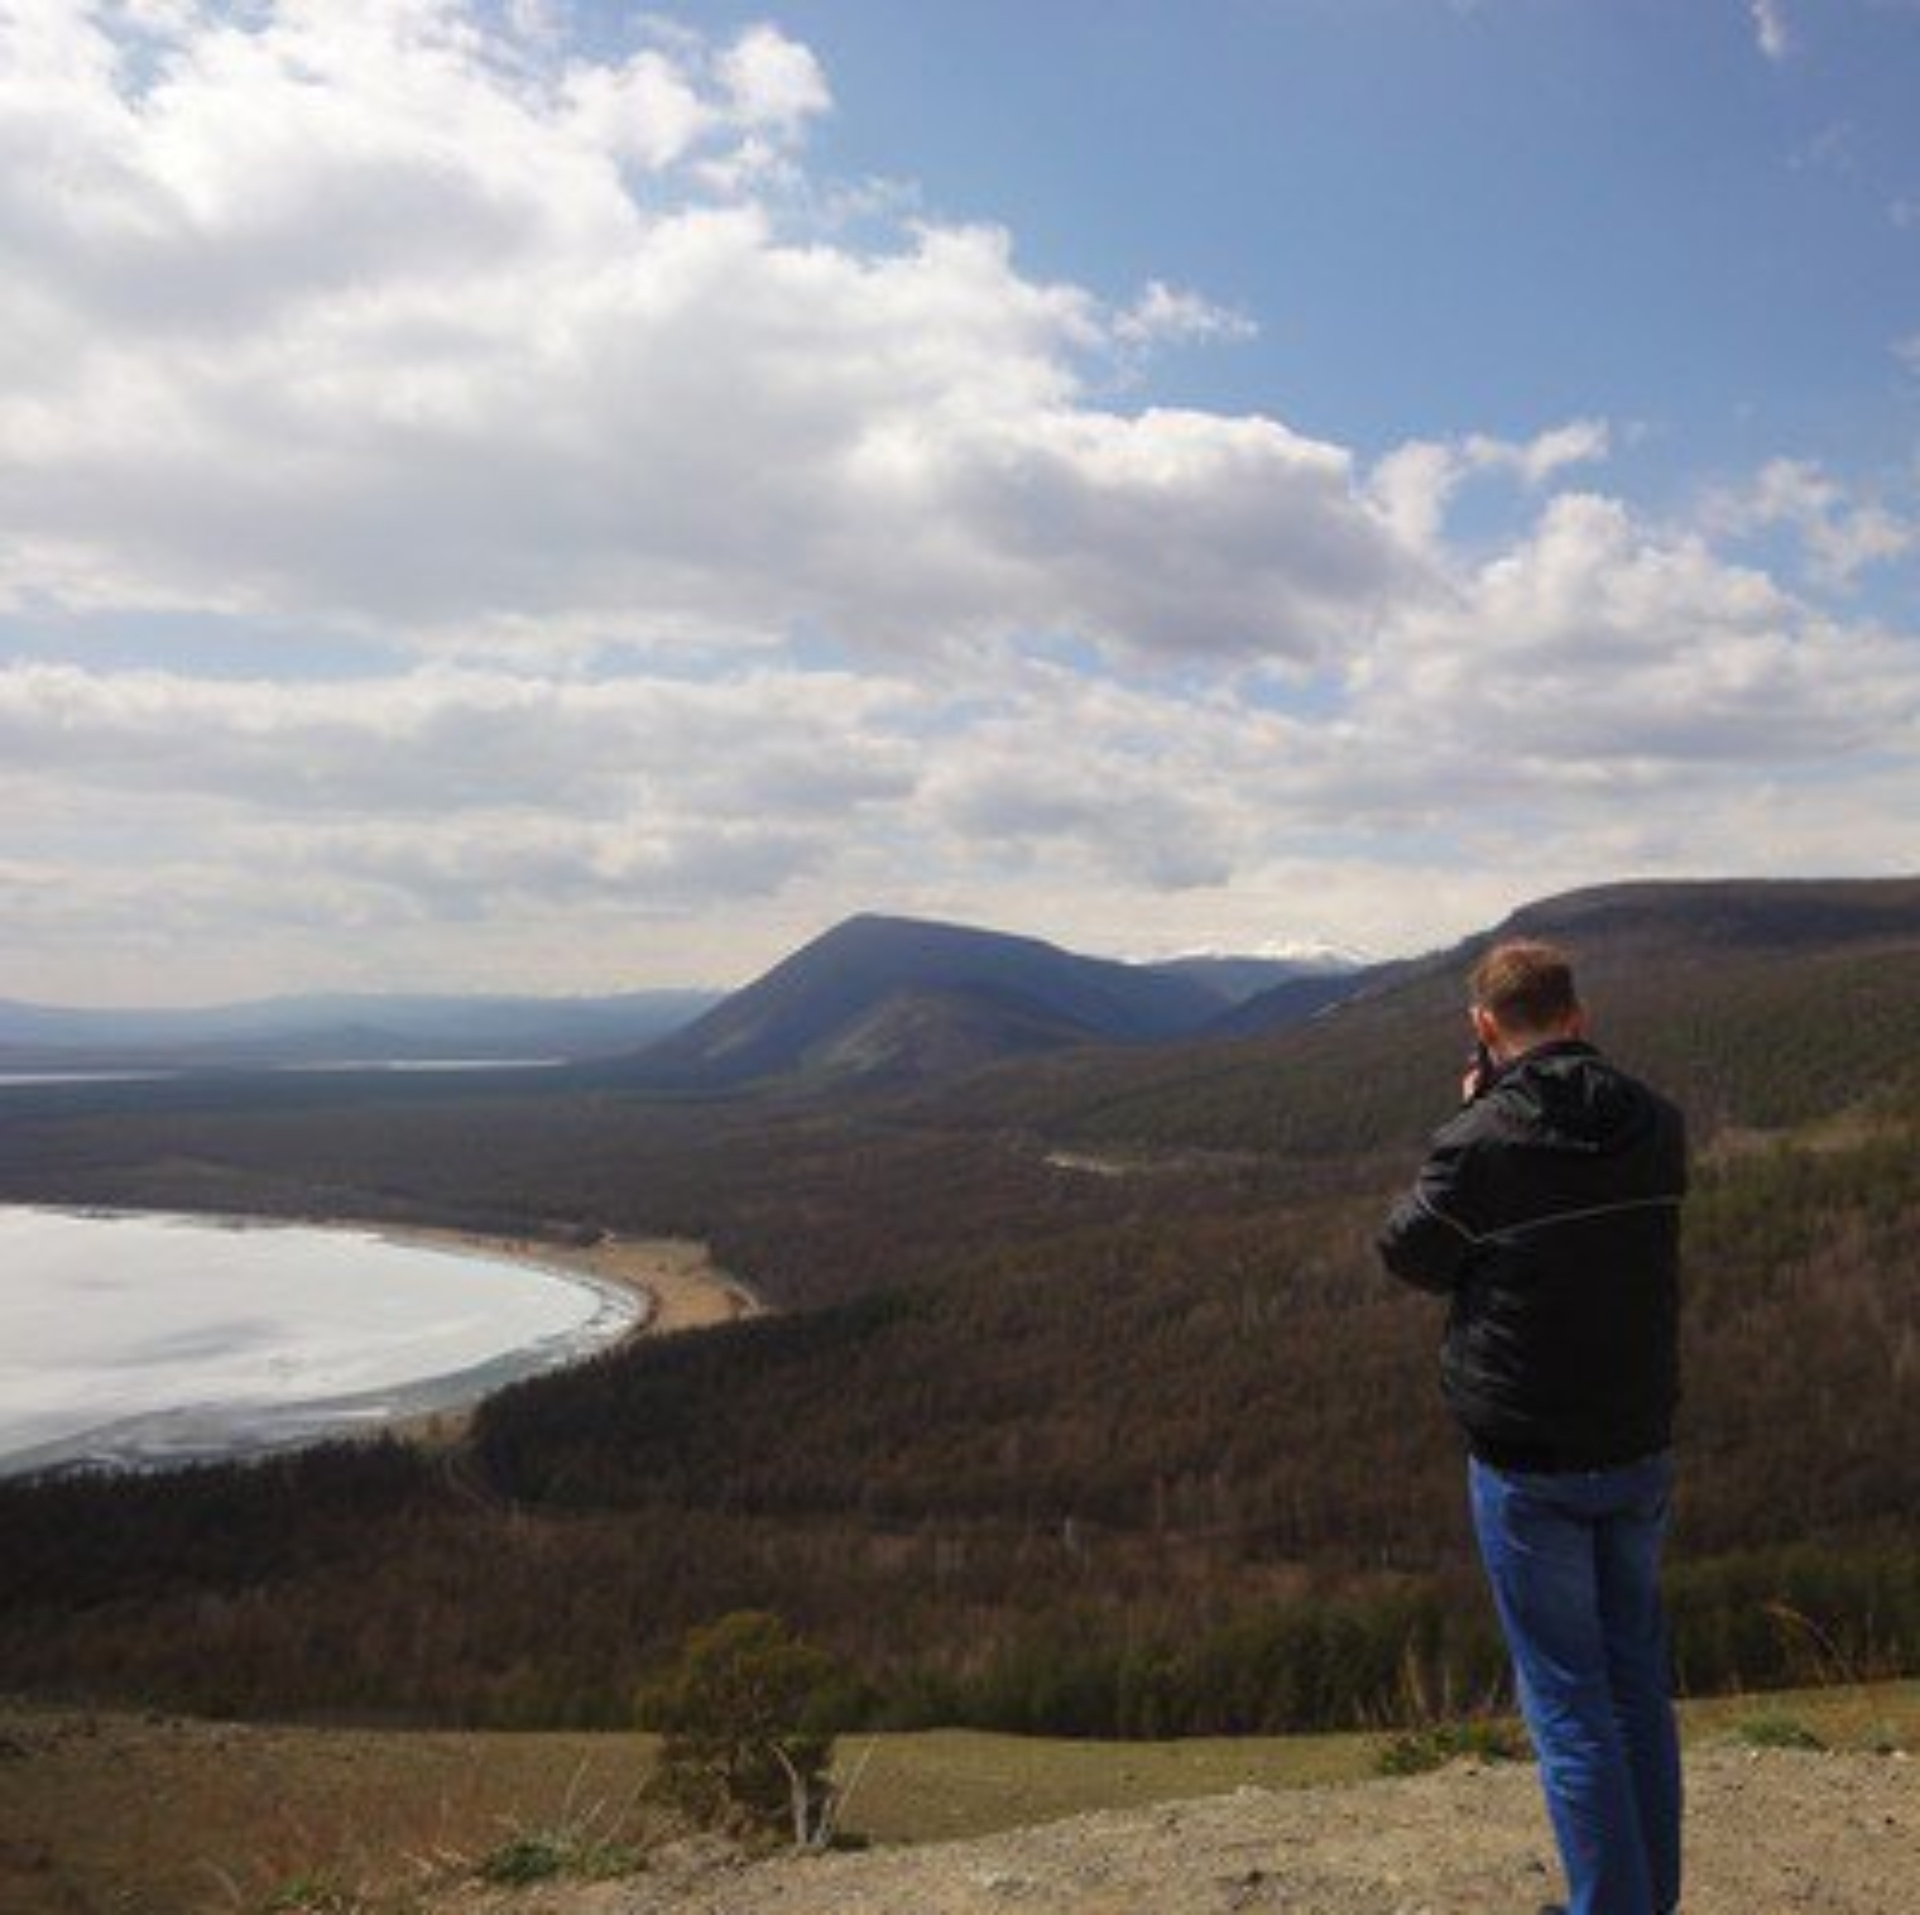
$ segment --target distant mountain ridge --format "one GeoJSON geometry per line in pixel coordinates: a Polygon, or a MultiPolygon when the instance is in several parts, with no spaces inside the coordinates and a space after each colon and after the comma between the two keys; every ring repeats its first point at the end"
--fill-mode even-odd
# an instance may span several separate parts
{"type": "Polygon", "coordinates": [[[835,926],[681,1031],[641,1052],[633,1067],[642,1082],[710,1090],[778,1079],[914,1081],[945,1076],[1020,1056],[1087,1043],[1141,1044],[1194,1035],[1214,1025],[1246,992],[1285,968],[1285,960],[1206,958],[1145,965],[1079,955],[1038,939],[937,921],[864,914],[835,926]]]}
{"type": "Polygon", "coordinates": [[[1587,973],[1639,968],[1672,956],[1696,963],[1712,953],[1745,959],[1911,942],[1920,936],[1920,879],[1721,879],[1628,881],[1581,888],[1528,902],[1485,931],[1419,957],[1389,960],[1330,979],[1312,975],[1291,978],[1247,1000],[1214,1028],[1217,1036],[1253,1036],[1290,1028],[1336,1003],[1374,1001],[1395,987],[1443,975],[1456,988],[1473,953],[1501,941],[1531,937],[1566,944],[1587,973]]]}
{"type": "Polygon", "coordinates": [[[1220,1038],[1238,1038],[1264,1035],[1294,1027],[1345,1001],[1397,968],[1391,964],[1344,972],[1326,971],[1290,976],[1232,1006],[1210,1026],[1207,1036],[1220,1038]]]}
{"type": "Polygon", "coordinates": [[[1308,979],[1341,979],[1371,967],[1372,961],[1355,953],[1324,946],[1286,956],[1200,953],[1154,962],[1147,967],[1166,974],[1185,977],[1215,992],[1224,1006],[1236,1007],[1284,985],[1308,979]]]}
{"type": "Polygon", "coordinates": [[[0,1070],[231,1067],[365,1062],[595,1057],[626,1052],[688,1022],[718,1001],[718,992],[668,989],[590,997],[444,996],[425,994],[319,994],[186,1009],[84,1009],[0,1000],[0,1070]]]}
{"type": "Polygon", "coordinates": [[[1340,959],[1317,951],[1293,958],[1204,953],[1143,965],[1082,956],[1033,938],[929,921],[864,914],[836,927],[739,992],[655,990],[594,997],[317,993],[184,1009],[85,1009],[0,1000],[0,1072],[351,1066],[355,1064],[555,1060],[592,1066],[641,1054],[640,1075],[684,1087],[728,1087],[797,1072],[821,1079],[933,1079],[1078,1043],[1151,1041],[1199,1032],[1275,987],[1300,979],[1318,1004],[1340,959]]]}
{"type": "Polygon", "coordinates": [[[1787,952],[1811,947],[1908,940],[1920,934],[1920,877],[1872,879],[1727,879],[1624,882],[1580,889],[1543,898],[1518,909],[1487,938],[1531,936],[1563,939],[1572,945],[1594,937],[1618,949],[1683,942],[1691,946],[1787,952]]]}
{"type": "Polygon", "coordinates": [[[1766,1127],[1833,1113],[1869,1097],[1899,1099],[1920,1074],[1920,879],[1639,881],[1586,888],[1532,901],[1458,943],[1351,975],[1334,1003],[1313,1005],[1310,979],[1250,1000],[1195,1041],[1062,1058],[1043,1074],[1010,1069],[946,1094],[948,1108],[1016,1124],[1077,1150],[1256,1150],[1326,1161],[1418,1146],[1467,1060],[1466,977],[1478,953],[1516,936],[1559,940],[1571,950],[1601,1047],[1677,1095],[1703,1138],[1723,1122],[1766,1127]]]}

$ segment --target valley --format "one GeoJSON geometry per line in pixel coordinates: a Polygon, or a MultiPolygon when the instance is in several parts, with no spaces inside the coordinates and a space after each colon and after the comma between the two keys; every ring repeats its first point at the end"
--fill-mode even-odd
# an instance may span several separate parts
{"type": "MultiPolygon", "coordinates": [[[[86,1480],[0,1489],[0,1688],[43,1700],[254,1719],[552,1731],[625,1728],[633,1696],[694,1624],[739,1608],[772,1608],[840,1660],[839,1717],[853,1733],[949,1729],[1135,1740],[1347,1731],[1498,1709],[1506,1670],[1466,1537],[1457,1445],[1433,1387],[1436,1315],[1377,1271],[1371,1235],[1458,1075],[1462,949],[1359,977],[1339,1004],[1257,1037],[1093,1038],[945,1069],[820,1070],[817,1032],[764,1081],[669,1089],[603,1059],[562,1083],[430,1084],[260,1077],[14,1092],[0,1107],[0,1196],[365,1219],[548,1243],[569,1237],[697,1241],[768,1308],[682,1336],[646,1339],[490,1398],[450,1439],[457,1470],[418,1447],[380,1442],[149,1481],[86,1480]]],[[[1603,1045],[1674,1091],[1692,1119],[1681,1507],[1670,1580],[1680,1680],[1688,1695],[1893,1678],[1920,1655],[1920,1282],[1920,886],[1863,884],[1625,888],[1542,903],[1515,922],[1575,939],[1603,1045]]],[[[844,1017],[865,1019],[908,981],[883,980],[844,1017]]]]}

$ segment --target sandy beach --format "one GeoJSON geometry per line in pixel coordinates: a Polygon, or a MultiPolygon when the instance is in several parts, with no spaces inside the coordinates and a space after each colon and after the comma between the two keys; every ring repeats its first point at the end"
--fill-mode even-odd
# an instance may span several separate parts
{"type": "MultiPolygon", "coordinates": [[[[578,1245],[529,1236],[501,1236],[448,1227],[383,1223],[354,1226],[336,1218],[337,1226],[365,1228],[396,1241],[428,1244],[545,1269],[568,1272],[627,1290],[641,1298],[643,1311],[621,1342],[710,1327],[765,1313],[767,1307],[750,1286],[716,1263],[707,1245],[690,1239],[621,1237],[610,1233],[592,1244],[578,1245]]],[[[383,1422],[375,1433],[401,1435],[432,1444],[456,1443],[466,1434],[473,1406],[468,1403],[383,1422]]]]}
{"type": "Polygon", "coordinates": [[[648,1309],[631,1334],[659,1335],[726,1322],[762,1313],[766,1307],[749,1286],[716,1264],[707,1246],[691,1239],[622,1237],[610,1234],[590,1245],[574,1245],[545,1238],[490,1235],[467,1230],[432,1226],[373,1223],[355,1226],[397,1241],[429,1243],[544,1268],[573,1272],[618,1285],[641,1296],[648,1309]]]}

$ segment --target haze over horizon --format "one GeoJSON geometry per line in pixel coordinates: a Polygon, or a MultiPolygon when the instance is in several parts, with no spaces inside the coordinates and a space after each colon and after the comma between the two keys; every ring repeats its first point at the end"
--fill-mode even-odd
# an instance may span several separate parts
{"type": "Polygon", "coordinates": [[[1911,0],[1621,0],[1219,4],[686,5],[667,16],[602,0],[0,0],[0,996],[49,1003],[202,1004],[318,990],[576,993],[744,981],[841,917],[868,909],[993,926],[1099,954],[1347,943],[1383,955],[1436,946],[1542,894],[1637,876],[1879,875],[1913,869],[1920,765],[1920,7],[1911,0]]]}
{"type": "MultiPolygon", "coordinates": [[[[1357,971],[1408,953],[1381,953],[1314,940],[1270,940],[1262,947],[1236,951],[1212,948],[1070,951],[1066,954],[1147,968],[1206,963],[1266,963],[1289,966],[1296,974],[1357,971]]],[[[432,1005],[487,1004],[606,1004],[619,1002],[623,995],[718,999],[758,980],[763,970],[719,981],[695,979],[636,993],[549,992],[528,994],[461,992],[428,995],[404,992],[277,993],[255,1003],[284,1005],[417,1002],[432,1005]]],[[[88,1007],[0,998],[0,1007],[32,1012],[73,1010],[83,1017],[98,1011],[103,1015],[246,1009],[246,1002],[149,1003],[88,1007]]],[[[1032,936],[1016,926],[962,926],[1015,942],[1032,936]]],[[[808,939],[792,951],[777,952],[774,962],[790,957],[816,940],[808,939]]],[[[823,927],[823,936],[851,922],[843,919],[838,926],[823,927]]],[[[860,913],[855,916],[870,918],[888,914],[860,913]]]]}

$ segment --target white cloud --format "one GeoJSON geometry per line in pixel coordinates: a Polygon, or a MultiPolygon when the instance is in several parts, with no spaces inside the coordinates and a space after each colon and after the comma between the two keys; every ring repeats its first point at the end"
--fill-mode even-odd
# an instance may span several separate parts
{"type": "Polygon", "coordinates": [[[1116,342],[1127,348],[1146,348],[1165,343],[1218,340],[1243,340],[1255,336],[1259,328],[1246,315],[1221,306],[1192,291],[1173,288],[1158,280],[1151,280],[1133,303],[1116,317],[1111,328],[1116,342]]]}
{"type": "Polygon", "coordinates": [[[709,683],[669,679],[569,680],[432,667],[376,679],[309,682],[211,680],[158,671],[95,673],[70,665],[21,664],[0,670],[0,782],[16,822],[61,793],[96,795],[118,813],[129,796],[208,800],[273,817],[377,818],[415,824],[431,813],[481,835],[507,815],[747,822],[769,813],[837,828],[859,805],[910,795],[916,777],[906,740],[886,735],[917,703],[911,686],[832,672],[752,671],[709,683]]]}
{"type": "Polygon", "coordinates": [[[332,617],[436,645],[473,648],[528,629],[766,645],[805,620],[867,647],[927,649],[1070,625],[1113,647],[1314,655],[1398,584],[1403,554],[1349,480],[1346,455],[1265,420],[1099,410],[1082,397],[1082,364],[1156,339],[1230,336],[1242,323],[1195,295],[1154,283],[1128,308],[1021,274],[1002,231],[930,224],[870,251],[783,233],[780,207],[747,196],[830,101],[812,53],[764,26],[721,47],[674,35],[616,62],[569,60],[449,4],[328,6],[312,0],[251,22],[192,21],[160,33],[151,65],[130,66],[97,16],[16,38],[0,104],[0,459],[0,595],[73,606],[172,606],[332,617]]]}
{"type": "Polygon", "coordinates": [[[626,977],[635,931],[666,916],[730,916],[838,864],[851,837],[909,806],[921,775],[914,687],[832,672],[746,671],[725,680],[575,680],[431,667],[375,679],[297,683],[21,664],[0,671],[0,813],[9,821],[0,884],[18,963],[47,967],[43,975],[107,992],[137,990],[155,939],[165,939],[174,969],[206,977],[256,966],[252,990],[361,963],[439,967],[465,961],[468,984],[510,950],[519,981],[596,984],[626,977]],[[563,912],[571,929],[557,945],[549,929],[563,912]]]}
{"type": "Polygon", "coordinates": [[[1716,495],[1706,505],[1707,520],[1717,531],[1737,535],[1781,526],[1792,532],[1804,548],[1814,575],[1826,584],[1845,586],[1865,568],[1897,559],[1920,545],[1920,522],[1901,516],[1877,499],[1858,499],[1816,462],[1777,457],[1765,464],[1746,487],[1716,495]]]}
{"type": "Polygon", "coordinates": [[[0,4],[0,591],[68,660],[0,667],[0,903],[12,934],[0,991],[54,996],[209,996],[324,982],[572,988],[742,977],[845,911],[920,909],[1122,950],[1159,925],[1169,945],[1336,938],[1392,951],[1461,932],[1532,893],[1624,871],[1899,866],[1918,790],[1916,640],[1824,612],[1751,559],[1757,535],[1789,531],[1819,586],[1911,550],[1913,524],[1814,465],[1776,460],[1676,532],[1591,489],[1616,435],[1604,420],[1405,444],[1372,461],[1274,419],[1097,398],[1159,346],[1241,338],[1252,321],[1160,279],[1119,295],[1036,275],[1000,227],[916,219],[912,192],[815,180],[805,143],[833,96],[814,54],[769,26],[720,40],[650,21],[619,51],[588,59],[542,4],[479,13],[449,0],[292,0],[272,10],[0,4]],[[131,657],[160,612],[258,634],[257,663],[230,677],[85,665],[91,634],[131,657]],[[316,653],[343,632],[384,664],[292,681],[277,674],[276,632],[316,653]],[[1471,486],[1508,529],[1456,539],[1448,519],[1471,486]]]}
{"type": "Polygon", "coordinates": [[[1605,461],[1611,450],[1611,434],[1605,421],[1582,418],[1540,434],[1529,442],[1514,443],[1483,435],[1470,435],[1465,444],[1465,459],[1471,470],[1508,471],[1530,487],[1539,487],[1569,468],[1605,461]]]}
{"type": "Polygon", "coordinates": [[[1765,57],[1776,63],[1783,61],[1791,50],[1791,39],[1784,0],[1751,0],[1751,16],[1758,46],[1765,57]]]}
{"type": "Polygon", "coordinates": [[[1453,442],[1412,441],[1394,450],[1377,463],[1369,479],[1369,492],[1398,536],[1411,547],[1430,552],[1444,533],[1447,510],[1462,487],[1471,480],[1490,475],[1507,477],[1530,489],[1540,489],[1569,468],[1606,460],[1611,448],[1611,431],[1604,420],[1573,420],[1520,443],[1478,433],[1453,442]]]}
{"type": "Polygon", "coordinates": [[[799,133],[810,119],[828,111],[832,102],[826,78],[811,50],[783,35],[776,27],[761,25],[747,29],[722,55],[719,68],[733,109],[741,123],[791,137],[799,133]]]}
{"type": "Polygon", "coordinates": [[[561,82],[573,129],[588,147],[657,171],[684,157],[706,133],[720,123],[718,113],[667,55],[646,48],[618,66],[575,65],[565,73],[561,82]]]}
{"type": "MultiPolygon", "coordinates": [[[[10,824],[0,895],[22,951],[68,980],[148,964],[163,932],[175,970],[338,984],[382,954],[392,976],[440,976],[457,950],[464,982],[568,987],[742,976],[834,917],[861,908],[923,909],[1116,949],[1137,946],[1141,922],[1215,944],[1331,934],[1393,950],[1468,929],[1485,904],[1621,871],[1792,868],[1792,847],[1833,848],[1861,766],[1920,764],[1920,648],[1872,626],[1838,624],[1701,541],[1648,528],[1616,501],[1576,493],[1548,501],[1532,534],[1480,563],[1457,562],[1418,606],[1400,606],[1295,710],[1286,678],[1225,668],[1175,683],[1008,654],[988,674],[916,675],[757,666],[707,680],[422,666],[386,677],[302,684],[24,665],[0,673],[0,807],[10,824]],[[635,958],[658,925],[674,930],[670,959],[635,958]],[[1752,831],[1763,791],[1792,824],[1752,831]],[[563,920],[564,949],[537,930],[563,920]]],[[[1892,868],[1909,856],[1900,809],[1863,816],[1838,868],[1892,868]]]]}
{"type": "Polygon", "coordinates": [[[1400,765],[1418,779],[1423,759],[1435,801],[1448,802],[1449,785],[1434,773],[1450,758],[1469,788],[1488,783],[1584,798],[1612,788],[1625,798],[1713,780],[1721,767],[1760,766],[1779,772],[1905,741],[1920,710],[1920,647],[1869,627],[1838,625],[1789,595],[1764,573],[1720,560],[1699,536],[1661,535],[1639,524],[1619,501],[1566,494],[1550,502],[1533,537],[1461,578],[1456,596],[1401,615],[1358,675],[1376,746],[1401,739],[1400,765]]]}

